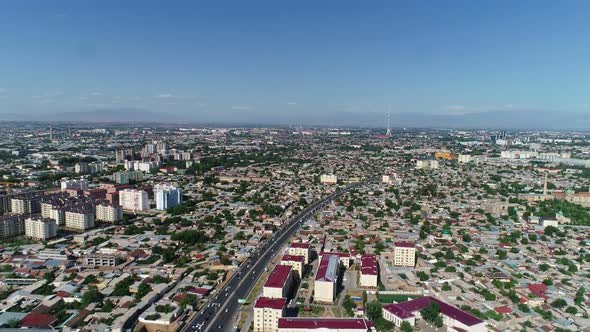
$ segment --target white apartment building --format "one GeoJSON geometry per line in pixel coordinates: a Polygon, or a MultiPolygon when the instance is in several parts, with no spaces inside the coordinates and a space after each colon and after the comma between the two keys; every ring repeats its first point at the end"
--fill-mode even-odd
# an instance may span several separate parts
{"type": "Polygon", "coordinates": [[[396,266],[411,267],[415,267],[416,255],[416,251],[415,244],[410,242],[403,242],[395,242],[394,251],[394,265],[396,266]]]}
{"type": "Polygon", "coordinates": [[[124,166],[126,170],[133,170],[140,171],[148,173],[155,169],[159,166],[159,163],[155,162],[130,161],[124,161],[124,166]]]}
{"type": "Polygon", "coordinates": [[[254,332],[276,332],[278,329],[278,320],[285,316],[285,307],[287,300],[284,298],[280,298],[276,299],[264,297],[259,297],[256,301],[254,307],[254,332]]]}
{"type": "Polygon", "coordinates": [[[289,255],[298,256],[302,256],[306,259],[304,259],[304,264],[308,264],[309,262],[311,249],[311,245],[308,243],[292,243],[287,250],[287,251],[289,255]]]}
{"type": "Polygon", "coordinates": [[[435,159],[426,159],[422,160],[417,160],[416,163],[416,169],[438,169],[439,167],[439,161],[435,159]]]}
{"type": "Polygon", "coordinates": [[[40,212],[40,197],[19,197],[17,198],[11,198],[11,212],[14,214],[34,214],[40,212]]]}
{"type": "Polygon", "coordinates": [[[269,275],[267,280],[263,287],[263,296],[270,298],[284,298],[288,297],[290,291],[293,284],[292,270],[292,266],[281,265],[277,265],[269,275]]]}
{"type": "Polygon", "coordinates": [[[61,181],[61,190],[64,191],[68,189],[73,189],[85,191],[88,190],[88,182],[86,179],[80,178],[82,179],[65,179],[61,181]]]}
{"type": "Polygon", "coordinates": [[[126,189],[119,192],[119,204],[123,210],[134,211],[144,211],[149,210],[149,206],[148,195],[146,191],[130,189],[126,189]]]}
{"type": "Polygon", "coordinates": [[[34,240],[41,241],[45,241],[49,239],[53,238],[57,236],[57,224],[55,220],[41,217],[30,217],[25,220],[25,235],[30,238],[34,240]]]}
{"type": "Polygon", "coordinates": [[[341,263],[338,255],[324,254],[321,259],[319,265],[316,275],[314,287],[314,301],[321,303],[333,303],[335,300],[337,289],[337,282],[341,263]]]}
{"type": "Polygon", "coordinates": [[[96,206],[96,220],[111,223],[122,220],[123,218],[123,210],[121,207],[108,204],[100,204],[96,206]]]}
{"type": "Polygon", "coordinates": [[[377,288],[378,286],[378,281],[379,271],[378,266],[377,259],[375,255],[363,255],[360,260],[361,264],[359,283],[360,287],[377,288]]]}
{"type": "Polygon", "coordinates": [[[461,163],[469,163],[473,160],[472,159],[471,155],[463,154],[459,154],[458,158],[458,162],[461,163]]]}
{"type": "Polygon", "coordinates": [[[320,177],[320,183],[325,184],[337,184],[337,176],[333,174],[322,174],[320,177]]]}
{"type": "Polygon", "coordinates": [[[53,204],[46,202],[42,203],[41,204],[41,215],[43,218],[47,218],[52,219],[56,221],[57,225],[64,225],[65,223],[65,211],[63,207],[55,206],[53,204]]]}
{"type": "Polygon", "coordinates": [[[298,278],[302,278],[305,264],[304,265],[305,258],[304,256],[288,255],[284,255],[281,260],[281,265],[284,265],[291,266],[293,269],[297,274],[298,278]]]}
{"type": "Polygon", "coordinates": [[[91,228],[95,227],[95,219],[94,212],[90,209],[86,209],[78,208],[80,209],[65,210],[65,227],[73,230],[80,231],[84,231],[91,228]]]}

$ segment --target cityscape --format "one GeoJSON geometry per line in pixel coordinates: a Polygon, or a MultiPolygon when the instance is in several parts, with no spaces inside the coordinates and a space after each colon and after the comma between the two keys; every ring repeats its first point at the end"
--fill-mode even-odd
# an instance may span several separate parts
{"type": "Polygon", "coordinates": [[[1,216],[2,260],[0,324],[36,330],[93,331],[401,331],[501,331],[515,329],[583,330],[588,324],[590,253],[586,249],[590,241],[590,151],[587,133],[397,129],[261,128],[147,127],[81,127],[71,123],[3,127],[1,216]]]}
{"type": "Polygon", "coordinates": [[[374,1],[340,0],[309,1],[55,0],[49,1],[7,0],[0,2],[0,218],[0,332],[551,332],[590,331],[590,102],[587,88],[590,84],[590,1],[374,1]]]}

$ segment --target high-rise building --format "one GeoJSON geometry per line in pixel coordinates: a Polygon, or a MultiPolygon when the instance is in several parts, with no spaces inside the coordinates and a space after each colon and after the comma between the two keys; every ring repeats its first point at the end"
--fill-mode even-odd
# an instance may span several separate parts
{"type": "Polygon", "coordinates": [[[161,210],[166,210],[179,204],[182,203],[182,191],[181,189],[171,185],[156,185],[154,189],[155,196],[156,200],[156,209],[161,210]]]}
{"type": "Polygon", "coordinates": [[[123,218],[123,209],[118,206],[114,206],[110,204],[100,204],[96,206],[96,220],[111,223],[122,220],[123,218]]]}
{"type": "Polygon", "coordinates": [[[21,215],[8,215],[4,216],[0,216],[0,239],[4,239],[24,234],[25,230],[25,225],[24,221],[25,217],[21,215]]]}
{"type": "Polygon", "coordinates": [[[82,179],[63,179],[61,182],[61,190],[64,191],[67,189],[75,189],[84,191],[88,190],[88,182],[86,179],[80,178],[82,179]]]}
{"type": "Polygon", "coordinates": [[[396,266],[411,267],[415,267],[416,257],[416,251],[415,244],[411,242],[405,242],[399,241],[401,242],[395,242],[394,253],[394,265],[396,266]]]}
{"type": "Polygon", "coordinates": [[[86,174],[90,172],[90,168],[88,164],[89,163],[81,162],[80,162],[75,164],[75,173],[80,174],[86,174]]]}
{"type": "Polygon", "coordinates": [[[19,214],[28,215],[33,214],[40,213],[40,200],[41,196],[37,194],[27,194],[11,198],[11,212],[15,214],[19,214]]]}
{"type": "Polygon", "coordinates": [[[95,219],[94,212],[91,208],[79,206],[65,211],[65,227],[73,230],[80,231],[84,231],[91,228],[95,227],[95,219]]]}
{"type": "Polygon", "coordinates": [[[30,238],[34,240],[43,241],[53,238],[57,236],[57,224],[55,220],[47,218],[40,217],[30,217],[25,220],[25,235],[30,238]]]}
{"type": "Polygon", "coordinates": [[[149,209],[149,205],[148,196],[147,192],[142,190],[126,189],[119,192],[119,204],[124,210],[135,211],[145,211],[149,209]]]}

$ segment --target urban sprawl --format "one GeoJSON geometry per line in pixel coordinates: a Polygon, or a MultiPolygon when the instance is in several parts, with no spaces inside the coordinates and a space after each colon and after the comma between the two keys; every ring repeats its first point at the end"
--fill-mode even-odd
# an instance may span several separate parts
{"type": "Polygon", "coordinates": [[[143,331],[152,332],[195,331],[290,332],[317,331],[363,332],[370,331],[584,331],[590,328],[590,134],[534,131],[401,129],[391,130],[310,128],[219,128],[164,126],[92,125],[76,123],[4,123],[0,128],[0,329],[36,331],[143,331]]]}

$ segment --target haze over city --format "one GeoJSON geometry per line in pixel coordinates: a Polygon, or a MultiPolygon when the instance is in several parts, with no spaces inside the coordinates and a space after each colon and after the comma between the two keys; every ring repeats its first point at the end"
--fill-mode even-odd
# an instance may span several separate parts
{"type": "Polygon", "coordinates": [[[393,126],[539,128],[588,128],[590,60],[588,13],[590,4],[580,1],[486,1],[414,2],[376,1],[368,3],[356,1],[243,2],[235,1],[168,1],[165,5],[158,1],[43,1],[3,1],[0,12],[0,29],[4,30],[0,67],[0,120],[133,121],[138,118],[148,121],[219,123],[384,126],[389,108],[393,126]]]}

